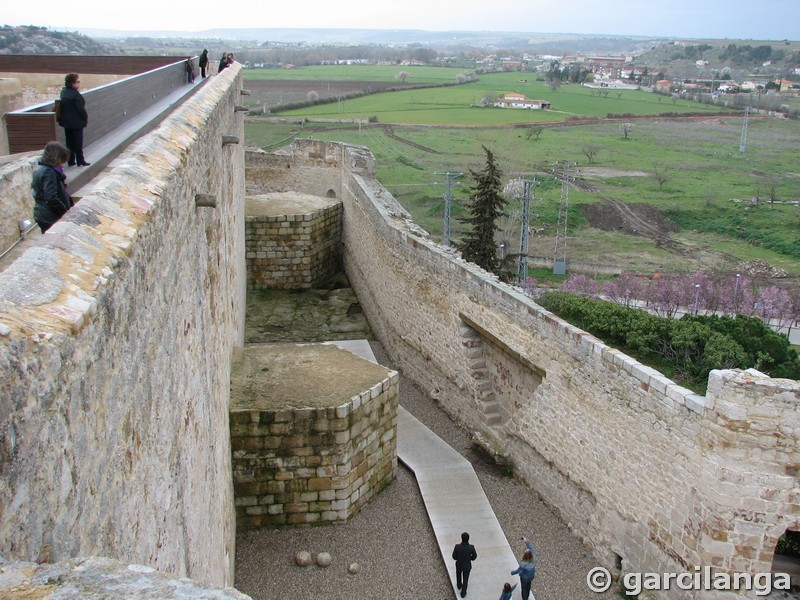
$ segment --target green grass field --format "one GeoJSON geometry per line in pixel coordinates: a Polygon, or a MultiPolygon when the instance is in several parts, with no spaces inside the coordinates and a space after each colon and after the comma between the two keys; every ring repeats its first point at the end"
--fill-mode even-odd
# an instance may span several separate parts
{"type": "MultiPolygon", "coordinates": [[[[382,123],[484,126],[531,122],[560,122],[572,118],[630,114],[637,116],[665,113],[691,113],[714,114],[721,112],[721,108],[684,100],[672,101],[666,97],[635,90],[611,90],[607,97],[600,97],[597,90],[583,86],[566,84],[554,92],[545,82],[537,81],[528,73],[494,73],[480,76],[480,81],[450,87],[414,89],[370,95],[345,101],[318,105],[282,112],[280,116],[306,118],[364,118],[375,117],[382,123]],[[532,99],[543,99],[552,103],[552,110],[516,110],[477,106],[485,95],[499,96],[510,92],[521,93],[532,99]],[[525,77],[529,83],[520,83],[525,77]]],[[[431,79],[430,83],[454,82],[458,69],[431,68],[438,72],[449,71],[449,77],[438,80],[431,79]]],[[[297,76],[305,70],[299,69],[289,71],[297,76]]],[[[316,70],[312,70],[305,75],[312,80],[316,70]]],[[[407,81],[422,82],[422,75],[419,80],[413,76],[407,81]]],[[[326,77],[318,75],[320,82],[326,77]]],[[[388,79],[374,79],[378,81],[392,80],[388,79]]]]}
{"type": "Polygon", "coordinates": [[[315,80],[323,82],[330,81],[392,82],[399,80],[395,77],[402,71],[409,73],[408,83],[436,84],[454,82],[456,77],[463,70],[444,67],[412,67],[392,65],[318,65],[288,69],[248,69],[245,74],[248,80],[270,79],[275,80],[298,80],[302,81],[315,80]]]}
{"type": "MultiPolygon", "coordinates": [[[[718,109],[681,100],[675,103],[644,92],[611,92],[608,98],[592,97],[584,86],[564,86],[555,94],[542,83],[519,84],[520,72],[481,77],[481,82],[461,86],[387,93],[290,112],[295,117],[379,117],[376,125],[326,127],[312,122],[302,126],[249,121],[246,125],[247,143],[271,149],[294,135],[366,145],[378,158],[377,177],[435,240],[441,238],[445,171],[465,173],[454,193],[453,216],[462,215],[470,184],[469,169],[481,169],[484,159],[482,145],[492,150],[507,178],[535,174],[541,183],[534,192],[543,199],[534,202],[530,255],[552,256],[561,186],[547,173],[557,161],[574,161],[579,170],[577,186],[570,189],[568,259],[610,265],[638,271],[688,271],[713,268],[732,270],[739,261],[758,258],[800,276],[800,208],[782,201],[800,201],[800,122],[780,119],[750,119],[746,153],[739,152],[742,118],[714,116],[718,109]],[[652,205],[681,226],[681,230],[670,234],[668,246],[647,237],[591,228],[581,206],[609,200],[652,205]],[[568,126],[563,121],[565,112],[575,116],[604,116],[609,113],[655,114],[680,111],[709,113],[707,118],[688,120],[634,120],[629,139],[624,139],[618,122],[568,126]],[[487,92],[517,91],[535,98],[544,97],[566,112],[464,108],[487,92]],[[514,127],[519,112],[525,118],[560,115],[560,121],[546,123],[538,139],[526,127],[514,127]],[[661,187],[654,176],[656,168],[667,176],[661,187]],[[394,137],[388,136],[382,124],[391,122],[394,137]],[[591,163],[583,150],[597,148],[591,163]],[[781,203],[768,203],[771,189],[781,203]],[[746,202],[758,195],[762,199],[758,206],[746,202]]],[[[519,202],[511,202],[503,236],[515,247],[518,237],[519,202]]],[[[457,220],[452,225],[456,240],[463,227],[457,220]]]]}

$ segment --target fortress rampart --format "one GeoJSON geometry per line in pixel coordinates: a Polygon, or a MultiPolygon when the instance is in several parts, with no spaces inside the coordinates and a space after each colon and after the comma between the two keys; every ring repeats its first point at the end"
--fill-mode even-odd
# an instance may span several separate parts
{"type": "MultiPolygon", "coordinates": [[[[800,463],[799,382],[771,379],[755,371],[712,371],[706,397],[697,395],[540,308],[517,289],[507,285],[430,240],[372,175],[374,160],[368,149],[301,139],[279,154],[247,153],[248,194],[289,190],[322,196],[332,189],[343,203],[344,267],[375,332],[402,370],[438,400],[446,410],[512,460],[515,470],[562,515],[607,566],[642,572],[690,572],[699,565],[730,572],[769,573],[775,545],[786,529],[800,529],[800,496],[796,479],[800,463]]],[[[723,592],[673,592],[670,597],[721,598],[723,592]]]]}
{"type": "MultiPolygon", "coordinates": [[[[235,110],[242,84],[239,65],[226,70],[114,161],[95,188],[0,277],[0,544],[7,559],[56,561],[77,556],[107,556],[215,585],[232,585],[235,535],[228,411],[232,348],[242,345],[245,286],[243,147],[222,144],[222,136],[243,137],[243,115],[235,110]],[[216,207],[197,205],[197,195],[213,195],[216,207]]],[[[21,168],[29,173],[30,157],[22,157],[21,168]]]]}

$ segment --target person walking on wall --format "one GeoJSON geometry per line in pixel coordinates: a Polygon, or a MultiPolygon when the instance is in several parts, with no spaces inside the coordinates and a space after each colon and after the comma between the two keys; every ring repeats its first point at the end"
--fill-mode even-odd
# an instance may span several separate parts
{"type": "Polygon", "coordinates": [[[80,76],[74,72],[65,76],[65,85],[60,94],[61,116],[59,120],[59,125],[64,128],[66,145],[70,152],[68,161],[68,165],[86,166],[90,164],[84,159],[83,148],[84,129],[88,124],[88,114],[85,108],[85,101],[79,90],[80,86],[80,76]]]}
{"type": "Polygon", "coordinates": [[[455,545],[452,556],[456,564],[456,582],[462,598],[466,597],[469,577],[472,565],[472,561],[476,560],[477,554],[474,545],[469,544],[469,534],[465,532],[461,534],[461,543],[455,545]]]}
{"type": "Polygon", "coordinates": [[[519,574],[520,579],[521,593],[522,600],[528,600],[530,594],[532,582],[536,574],[535,551],[530,542],[522,535],[521,540],[526,544],[526,549],[523,554],[518,568],[511,572],[511,576],[519,574]]]}
{"type": "Polygon", "coordinates": [[[43,153],[33,174],[31,186],[35,202],[33,213],[34,219],[44,233],[68,211],[74,204],[66,189],[66,176],[63,169],[64,164],[70,156],[70,150],[60,142],[52,141],[46,144],[43,153]]]}
{"type": "Polygon", "coordinates": [[[206,78],[207,74],[207,70],[209,62],[208,55],[208,50],[204,49],[201,54],[199,58],[198,65],[200,69],[201,75],[202,78],[206,78]]]}
{"type": "Polygon", "coordinates": [[[516,584],[512,586],[511,584],[506,582],[503,587],[499,600],[511,600],[512,598],[513,590],[517,588],[516,584]]]}
{"type": "Polygon", "coordinates": [[[190,84],[194,83],[196,74],[193,63],[191,58],[187,58],[186,65],[187,79],[187,83],[190,84]]]}
{"type": "Polygon", "coordinates": [[[218,73],[224,70],[230,63],[228,59],[229,54],[223,53],[218,65],[218,73]]]}

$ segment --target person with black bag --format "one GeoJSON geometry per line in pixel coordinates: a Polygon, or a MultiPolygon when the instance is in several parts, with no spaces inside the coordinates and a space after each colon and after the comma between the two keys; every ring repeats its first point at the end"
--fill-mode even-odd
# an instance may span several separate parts
{"type": "Polygon", "coordinates": [[[60,108],[61,116],[58,120],[59,125],[64,128],[66,145],[70,152],[68,166],[86,166],[91,165],[85,159],[83,152],[84,129],[88,124],[88,114],[85,108],[85,100],[79,91],[80,79],[78,74],[71,73],[65,76],[65,87],[61,90],[60,101],[60,108]]]}

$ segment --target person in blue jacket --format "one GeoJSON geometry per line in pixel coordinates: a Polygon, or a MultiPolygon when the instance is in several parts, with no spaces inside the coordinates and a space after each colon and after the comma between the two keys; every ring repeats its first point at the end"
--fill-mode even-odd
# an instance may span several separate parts
{"type": "Polygon", "coordinates": [[[62,167],[70,155],[69,149],[58,141],[51,141],[46,145],[37,167],[34,171],[31,186],[35,202],[33,215],[43,234],[73,206],[73,202],[66,190],[66,176],[62,167]]]}
{"type": "Polygon", "coordinates": [[[529,541],[522,535],[521,540],[526,544],[526,549],[523,554],[518,568],[511,572],[512,576],[519,574],[521,590],[522,600],[528,600],[530,594],[532,581],[535,577],[536,573],[535,550],[529,541]]]}
{"type": "Polygon", "coordinates": [[[499,599],[500,600],[511,600],[512,598],[513,590],[517,587],[516,584],[512,586],[511,584],[506,582],[504,585],[503,590],[499,599]]]}

